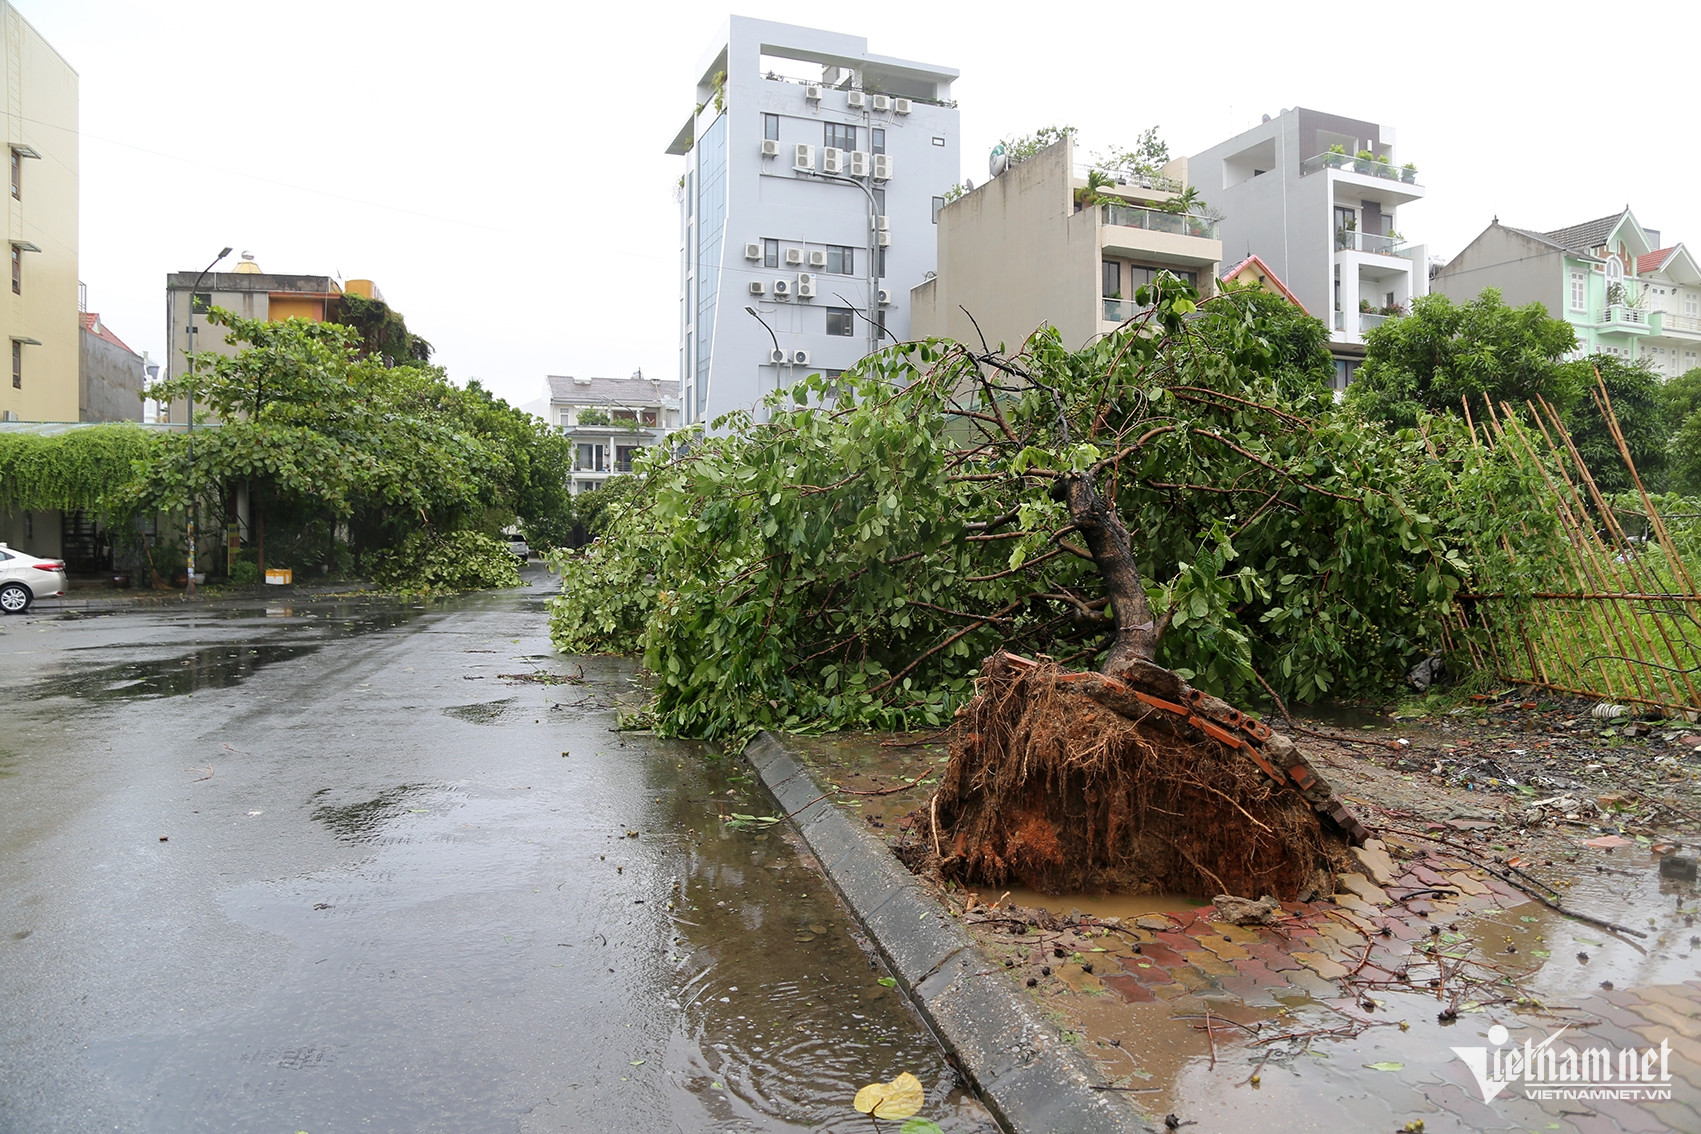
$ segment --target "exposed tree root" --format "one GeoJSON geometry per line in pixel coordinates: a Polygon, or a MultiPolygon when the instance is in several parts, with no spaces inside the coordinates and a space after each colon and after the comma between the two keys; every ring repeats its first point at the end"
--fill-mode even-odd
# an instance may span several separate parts
{"type": "Polygon", "coordinates": [[[1307,890],[1332,892],[1333,873],[1349,845],[1366,834],[1290,741],[1149,662],[1123,666],[1118,677],[1071,672],[1004,653],[987,660],[976,698],[962,712],[941,787],[920,822],[931,827],[943,875],[970,883],[997,885],[1018,882],[1044,892],[1177,892],[1207,897],[1222,893],[1253,898],[1268,894],[1291,901],[1307,890]]]}

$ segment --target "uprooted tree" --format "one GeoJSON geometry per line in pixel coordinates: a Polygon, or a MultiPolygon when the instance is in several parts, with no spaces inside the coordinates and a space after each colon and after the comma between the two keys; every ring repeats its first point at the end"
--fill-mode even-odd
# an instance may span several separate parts
{"type": "Polygon", "coordinates": [[[1392,434],[1334,406],[1314,363],[1281,355],[1320,349],[1317,340],[1276,333],[1279,315],[1236,293],[1201,303],[1187,286],[1165,278],[1136,297],[1150,315],[1073,353],[1044,329],[1013,353],[938,340],[894,346],[833,381],[817,375],[767,402],[760,422],[736,418],[728,435],[697,437],[677,459],[646,464],[642,490],[586,555],[569,558],[552,628],[561,649],[641,649],[660,680],[653,716],[663,732],[733,738],[760,728],[915,727],[960,719],[932,833],[948,869],[991,882],[1017,877],[1043,888],[1086,885],[1298,893],[1341,838],[1313,813],[1328,793],[1285,740],[1259,737],[1220,696],[1300,698],[1382,688],[1436,640],[1466,567],[1421,503],[1440,490],[1417,433],[1392,434]]]}

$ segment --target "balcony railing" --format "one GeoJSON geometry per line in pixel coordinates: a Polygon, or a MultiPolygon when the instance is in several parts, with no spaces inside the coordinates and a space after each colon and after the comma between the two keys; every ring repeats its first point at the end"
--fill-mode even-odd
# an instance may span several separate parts
{"type": "Polygon", "coordinates": [[[1356,230],[1341,228],[1335,232],[1335,251],[1351,250],[1391,256],[1404,256],[1405,238],[1397,235],[1386,235],[1360,232],[1356,230]]]}
{"type": "Polygon", "coordinates": [[[1668,331],[1673,330],[1694,333],[1701,333],[1701,318],[1667,312],[1664,317],[1663,328],[1668,331]]]}
{"type": "Polygon", "coordinates": [[[1104,224],[1216,240],[1218,232],[1216,223],[1204,217],[1191,214],[1172,213],[1142,207],[1113,204],[1102,204],[1101,213],[1104,224]]]}
{"type": "Polygon", "coordinates": [[[1084,181],[1090,172],[1096,171],[1111,178],[1115,186],[1134,187],[1161,192],[1182,192],[1187,187],[1181,181],[1163,175],[1106,169],[1088,164],[1075,164],[1073,171],[1075,177],[1084,181]]]}
{"type": "Polygon", "coordinates": [[[1364,335],[1391,319],[1398,316],[1366,312],[1360,312],[1358,317],[1360,334],[1364,335]]]}
{"type": "Polygon", "coordinates": [[[1300,169],[1302,177],[1330,168],[1335,168],[1415,185],[1416,171],[1389,163],[1337,153],[1323,153],[1302,161],[1300,169]]]}
{"type": "Polygon", "coordinates": [[[1149,310],[1151,305],[1138,305],[1133,300],[1105,297],[1102,301],[1103,309],[1102,313],[1104,321],[1119,323],[1125,322],[1149,310]]]}
{"type": "Polygon", "coordinates": [[[1605,309],[1603,323],[1639,326],[1647,326],[1649,314],[1646,310],[1618,305],[1611,305],[1605,309]]]}

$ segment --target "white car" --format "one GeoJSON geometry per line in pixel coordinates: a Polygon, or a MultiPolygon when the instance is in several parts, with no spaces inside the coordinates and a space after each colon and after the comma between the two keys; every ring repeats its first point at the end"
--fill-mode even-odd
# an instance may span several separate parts
{"type": "Polygon", "coordinates": [[[68,585],[64,562],[57,560],[41,559],[10,548],[7,544],[0,543],[0,613],[17,614],[27,611],[35,599],[45,596],[60,596],[66,593],[68,585]]]}

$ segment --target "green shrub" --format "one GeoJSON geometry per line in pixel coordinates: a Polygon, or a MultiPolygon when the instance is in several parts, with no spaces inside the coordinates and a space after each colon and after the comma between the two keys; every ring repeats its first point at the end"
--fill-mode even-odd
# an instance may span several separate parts
{"type": "Polygon", "coordinates": [[[232,584],[245,586],[260,583],[260,573],[257,563],[240,557],[232,558],[229,569],[229,577],[232,584]]]}
{"type": "Polygon", "coordinates": [[[423,531],[410,534],[400,545],[375,553],[371,560],[373,579],[381,589],[405,592],[449,592],[520,586],[520,579],[513,555],[506,543],[484,533],[463,531],[440,535],[423,531]]]}

